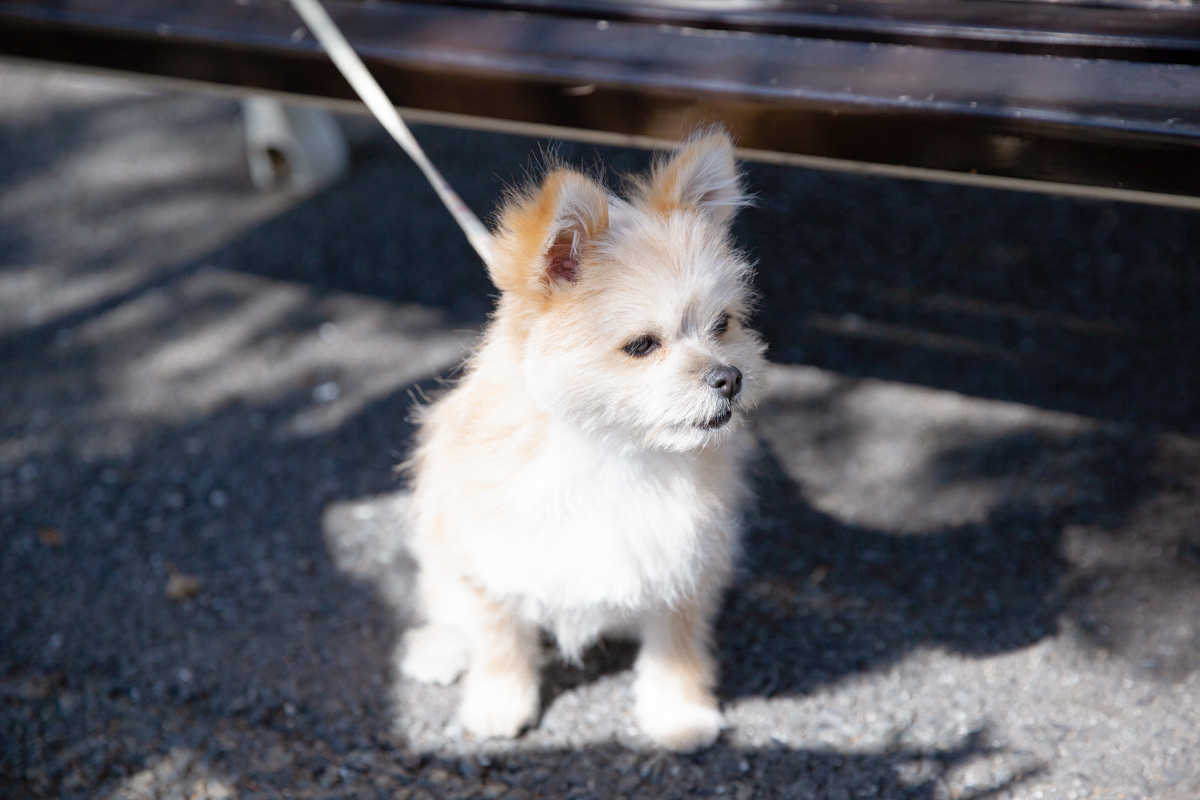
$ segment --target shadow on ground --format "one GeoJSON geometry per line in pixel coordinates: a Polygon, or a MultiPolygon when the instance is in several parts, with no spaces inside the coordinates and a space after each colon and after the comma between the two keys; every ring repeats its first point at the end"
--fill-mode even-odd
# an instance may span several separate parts
{"type": "MultiPolygon", "coordinates": [[[[952,771],[996,753],[985,729],[969,732],[951,747],[914,746],[902,736],[879,751],[721,745],[695,756],[672,756],[605,745],[448,758],[413,752],[392,730],[392,654],[407,619],[332,562],[320,519],[329,505],[397,491],[392,471],[411,432],[406,419],[413,387],[429,390],[462,350],[451,329],[483,321],[491,288],[453,227],[429,221],[435,201],[415,170],[352,121],[357,166],[347,180],[210,252],[67,317],[9,333],[0,345],[0,374],[20,376],[20,389],[8,389],[0,429],[4,550],[0,567],[0,780],[15,797],[611,796],[852,797],[943,797],[952,771]],[[163,590],[177,573],[200,581],[171,600],[163,590]]],[[[1195,634],[1177,634],[1169,653],[1142,632],[1154,614],[1175,619],[1197,596],[1199,540],[1194,525],[1151,525],[1196,504],[1200,459],[1179,433],[1196,431],[1200,280],[1189,259],[1200,247],[1194,214],[753,166],[750,180],[761,201],[736,231],[761,264],[762,323],[777,361],[843,376],[829,392],[777,393],[762,413],[757,508],[749,517],[744,566],[719,618],[722,694],[727,698],[798,696],[896,662],[918,647],[982,656],[1025,648],[1071,624],[1096,648],[1131,653],[1173,680],[1197,667],[1195,634]],[[804,472],[802,456],[851,452],[863,435],[847,397],[880,379],[968,393],[1072,417],[1073,422],[985,427],[935,441],[902,473],[925,480],[934,509],[914,509],[884,495],[850,503],[857,478],[826,486],[804,472]],[[799,432],[780,420],[807,419],[799,432]]],[[[506,137],[424,130],[434,157],[475,208],[488,208],[531,143],[506,137]]],[[[630,649],[593,652],[583,669],[549,668],[550,697],[627,667],[630,649]]],[[[645,154],[564,145],[567,158],[637,167],[645,154]]],[[[1033,761],[957,796],[999,795],[1038,773],[1033,761]]]]}

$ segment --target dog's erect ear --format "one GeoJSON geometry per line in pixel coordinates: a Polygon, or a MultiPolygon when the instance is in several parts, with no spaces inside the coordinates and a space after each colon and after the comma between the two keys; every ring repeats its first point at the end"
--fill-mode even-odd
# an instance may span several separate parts
{"type": "Polygon", "coordinates": [[[510,198],[500,213],[495,264],[490,269],[492,280],[504,292],[525,292],[543,295],[568,288],[579,280],[584,259],[589,250],[608,228],[608,196],[606,190],[591,178],[567,168],[560,167],[548,172],[540,187],[510,198]]]}
{"type": "Polygon", "coordinates": [[[728,225],[739,208],[750,204],[750,198],[743,190],[742,177],[737,168],[732,141],[723,129],[710,129],[689,138],[673,156],[655,162],[648,175],[635,181],[633,187],[635,199],[649,210],[666,215],[676,210],[699,210],[721,225],[728,225]]]}

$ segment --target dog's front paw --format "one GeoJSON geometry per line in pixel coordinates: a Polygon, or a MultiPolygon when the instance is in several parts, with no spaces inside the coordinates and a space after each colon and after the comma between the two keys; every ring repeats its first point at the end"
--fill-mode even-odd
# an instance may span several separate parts
{"type": "Polygon", "coordinates": [[[469,674],[465,682],[464,693],[459,715],[463,727],[476,737],[514,737],[536,720],[539,703],[539,692],[537,682],[521,676],[509,675],[475,675],[469,674]]]}
{"type": "Polygon", "coordinates": [[[717,706],[715,699],[707,698],[700,702],[662,695],[648,697],[644,692],[638,700],[635,712],[641,730],[658,745],[675,752],[687,752],[707,747],[714,743],[724,726],[724,719],[717,706]]]}
{"type": "Polygon", "coordinates": [[[431,624],[409,631],[404,640],[404,654],[400,666],[401,673],[420,682],[447,685],[455,681],[466,668],[468,661],[468,645],[465,636],[457,629],[444,625],[431,624]]]}

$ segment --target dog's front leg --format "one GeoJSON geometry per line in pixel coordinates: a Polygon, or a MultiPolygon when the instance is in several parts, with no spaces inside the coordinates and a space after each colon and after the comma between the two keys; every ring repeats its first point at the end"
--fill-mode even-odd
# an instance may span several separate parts
{"type": "Polygon", "coordinates": [[[635,711],[641,730],[659,744],[672,750],[687,751],[712,745],[724,724],[714,693],[715,667],[708,652],[709,612],[706,603],[683,608],[654,612],[642,621],[642,644],[636,666],[635,711]]]}
{"type": "Polygon", "coordinates": [[[464,727],[474,735],[484,737],[514,737],[525,727],[535,721],[539,704],[539,679],[537,667],[538,640],[536,627],[522,620],[507,607],[477,592],[477,615],[470,630],[471,648],[470,661],[464,680],[460,719],[464,727]]]}

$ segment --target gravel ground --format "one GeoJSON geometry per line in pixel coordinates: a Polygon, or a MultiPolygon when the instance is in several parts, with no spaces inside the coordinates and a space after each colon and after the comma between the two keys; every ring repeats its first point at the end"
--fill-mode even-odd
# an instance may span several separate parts
{"type": "MultiPolygon", "coordinates": [[[[254,193],[243,161],[237,105],[210,97],[146,92],[139,84],[8,65],[0,70],[0,796],[19,798],[654,798],[1194,798],[1200,795],[1200,264],[1200,220],[1195,213],[749,165],[759,205],[742,216],[736,233],[760,263],[761,327],[776,363],[773,392],[755,422],[761,442],[743,566],[718,622],[721,688],[730,728],[716,747],[687,757],[656,752],[631,728],[629,644],[606,642],[577,669],[546,659],[545,716],[516,742],[474,742],[452,724],[456,691],[396,681],[393,653],[411,614],[412,564],[404,549],[406,489],[392,474],[410,435],[406,409],[459,362],[491,303],[484,272],[417,172],[365,118],[342,118],[353,147],[354,170],[336,186],[310,199],[254,193]]],[[[417,133],[470,204],[483,211],[537,159],[538,141],[424,127],[417,133]]],[[[644,152],[562,145],[564,157],[626,171],[646,163],[644,152]]]]}

